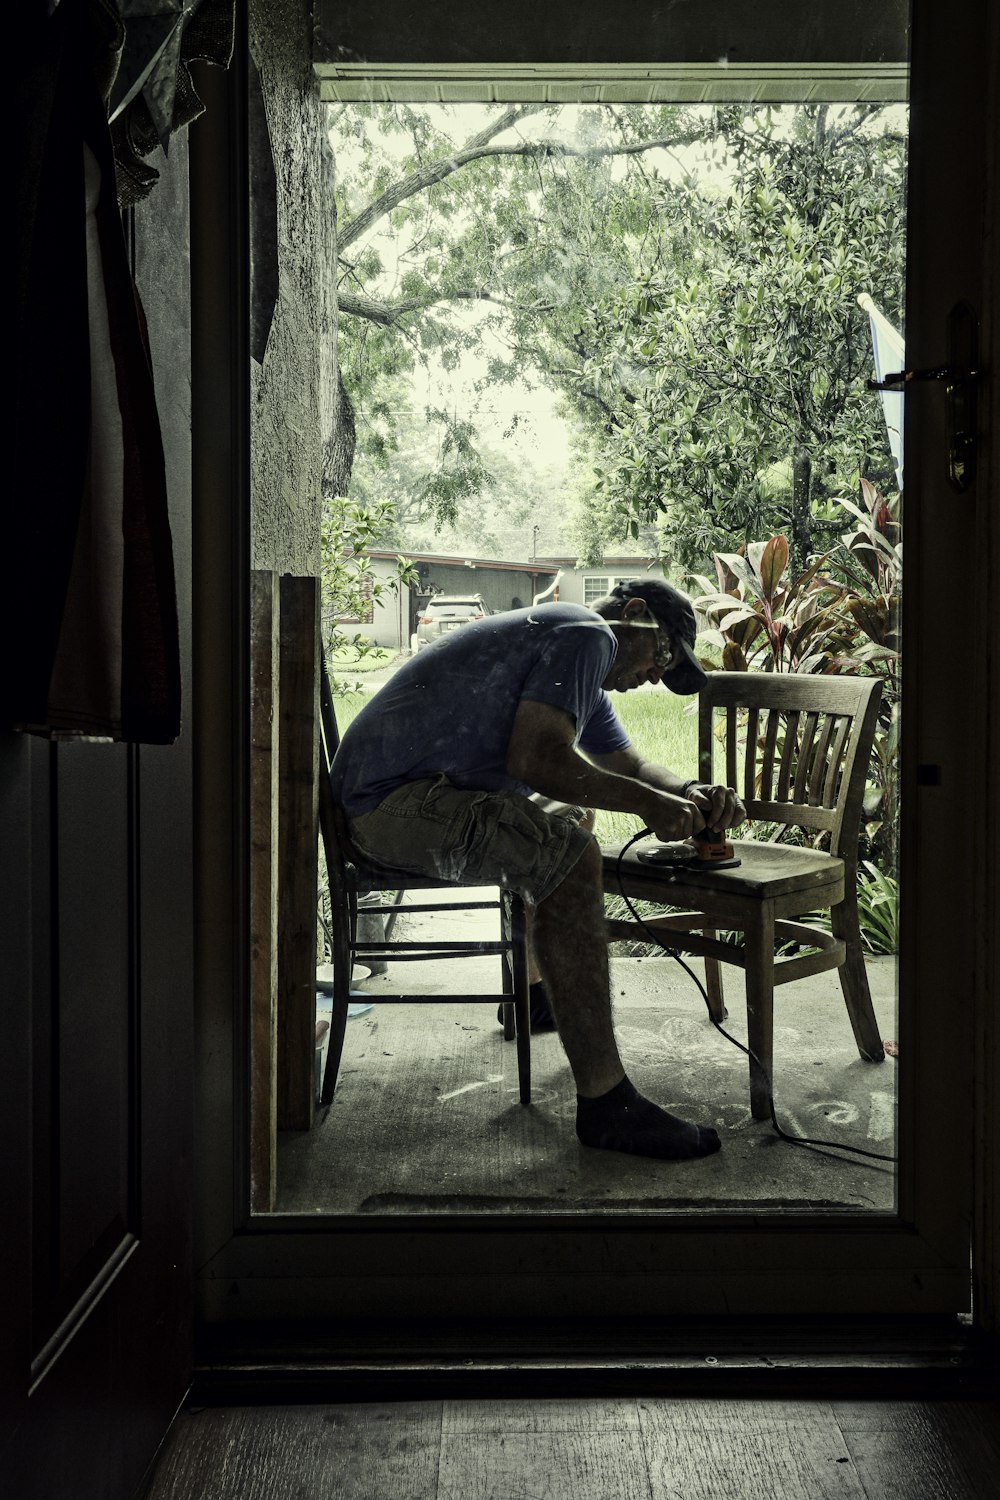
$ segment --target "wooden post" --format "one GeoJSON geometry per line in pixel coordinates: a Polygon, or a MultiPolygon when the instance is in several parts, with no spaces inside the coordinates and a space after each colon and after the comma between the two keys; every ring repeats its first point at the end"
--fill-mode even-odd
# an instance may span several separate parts
{"type": "Polygon", "coordinates": [[[318,865],[317,860],[319,741],[319,644],[320,598],[318,578],[282,576],[280,580],[279,759],[278,816],[278,1075],[277,1122],[279,1129],[309,1129],[314,1118],[315,988],[318,865]]]}
{"type": "Polygon", "coordinates": [[[250,866],[251,1114],[251,1207],[254,1212],[272,1212],[276,1204],[278,931],[278,739],[277,700],[279,665],[279,594],[275,572],[253,572],[251,582],[250,866]]]}

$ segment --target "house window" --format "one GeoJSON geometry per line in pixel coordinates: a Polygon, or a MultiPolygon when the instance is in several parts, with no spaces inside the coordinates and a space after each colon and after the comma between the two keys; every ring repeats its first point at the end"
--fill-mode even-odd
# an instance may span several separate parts
{"type": "Polygon", "coordinates": [[[623,577],[604,575],[597,575],[584,578],[584,603],[590,606],[607,595],[615,585],[629,581],[629,578],[634,576],[623,577]]]}

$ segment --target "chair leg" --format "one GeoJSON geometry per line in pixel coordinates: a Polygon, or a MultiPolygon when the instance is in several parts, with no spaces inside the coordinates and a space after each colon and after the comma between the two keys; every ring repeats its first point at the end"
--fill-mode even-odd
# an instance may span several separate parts
{"type": "Polygon", "coordinates": [[[531,1103],[530,1010],[525,910],[523,901],[518,895],[511,895],[509,909],[513,1005],[509,1007],[514,1013],[520,1101],[523,1106],[531,1103]]]}
{"type": "Polygon", "coordinates": [[[883,1061],[885,1056],[878,1023],[873,1009],[867,973],[864,962],[858,917],[856,887],[850,880],[850,888],[845,894],[844,900],[831,909],[831,925],[834,935],[846,943],[846,954],[839,971],[840,983],[859,1052],[864,1060],[878,1063],[883,1061]]]}
{"type": "Polygon", "coordinates": [[[749,1063],[751,1110],[754,1120],[764,1120],[770,1118],[769,1081],[773,1079],[773,1034],[774,920],[773,903],[765,901],[755,921],[745,929],[747,1019],[749,1048],[755,1055],[749,1063]]]}
{"type": "MultiPolygon", "coordinates": [[[[503,1028],[503,1038],[505,1042],[514,1041],[516,1034],[514,998],[514,979],[515,955],[512,949],[504,955],[502,963],[502,989],[505,996],[510,996],[511,1000],[503,1002],[501,1012],[503,1028]]],[[[501,892],[501,911],[502,933],[504,941],[512,943],[511,907],[514,897],[510,892],[501,892]]]]}
{"type": "MultiPolygon", "coordinates": [[[[706,990],[708,998],[710,1015],[714,1021],[720,1024],[725,1020],[728,1014],[724,1000],[722,965],[717,959],[706,957],[704,961],[706,980],[706,990]]],[[[717,940],[718,934],[716,930],[705,929],[703,935],[710,940],[717,940]]]]}
{"type": "Polygon", "coordinates": [[[333,1099],[344,1045],[353,967],[352,952],[354,913],[341,904],[331,912],[332,958],[334,977],[331,1026],[320,1097],[321,1107],[329,1107],[333,1099]]]}
{"type": "Polygon", "coordinates": [[[344,1045],[348,1015],[347,1006],[348,1002],[333,998],[332,1018],[319,1104],[324,1108],[329,1107],[333,1099],[344,1045]]]}

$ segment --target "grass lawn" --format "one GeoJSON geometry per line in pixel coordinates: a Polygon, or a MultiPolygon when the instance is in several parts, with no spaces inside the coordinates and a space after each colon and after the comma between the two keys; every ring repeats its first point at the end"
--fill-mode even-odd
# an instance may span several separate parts
{"type": "Polygon", "coordinates": [[[352,676],[370,672],[386,666],[398,657],[397,651],[376,646],[360,657],[351,646],[342,646],[327,658],[330,671],[352,676]]]}
{"type": "MultiPolygon", "coordinates": [[[[646,758],[675,771],[685,779],[697,775],[697,745],[698,735],[697,698],[680,698],[665,689],[654,688],[613,695],[612,701],[626,731],[638,751],[646,758]]],[[[642,822],[633,815],[599,810],[595,832],[601,843],[620,842],[639,830],[642,822]]]]}
{"type": "MultiPolygon", "coordinates": [[[[697,774],[697,699],[678,698],[666,690],[652,689],[614,695],[613,702],[629,737],[644,756],[675,771],[686,778],[697,774]]],[[[639,830],[640,822],[634,815],[601,811],[598,815],[596,833],[601,842],[611,843],[623,840],[639,830]]],[[[371,695],[363,692],[350,692],[336,697],[336,716],[342,733],[371,695]]]]}

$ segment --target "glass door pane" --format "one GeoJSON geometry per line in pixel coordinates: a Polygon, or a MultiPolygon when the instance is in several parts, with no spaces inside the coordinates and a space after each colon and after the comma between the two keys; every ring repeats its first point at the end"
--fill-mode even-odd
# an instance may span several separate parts
{"type": "MultiPolygon", "coordinates": [[[[319,1111],[309,1137],[279,1133],[275,1209],[285,1212],[380,1213],[786,1210],[892,1212],[895,1144],[899,648],[903,399],[866,388],[877,368],[903,367],[907,110],[903,104],[827,103],[772,105],[329,105],[330,140],[339,178],[339,432],[327,451],[337,481],[322,501],[322,633],[341,733],[407,662],[474,621],[559,602],[590,606],[630,581],[664,577],[695,601],[698,653],[711,671],[877,679],[882,696],[847,853],[860,910],[855,1034],[837,967],[817,970],[831,934],[829,910],[817,911],[819,937],[790,928],[779,957],[808,971],[775,994],[772,1119],[752,1118],[747,1076],[747,1003],[743,970],[726,963],[727,1025],[712,1031],[701,957],[682,970],[641,925],[612,948],[612,992],[623,1063],[649,1099],[722,1134],[719,1158],[686,1168],[681,1192],[659,1163],[580,1149],[573,1130],[575,1085],[552,1024],[533,1039],[533,1107],[520,1106],[515,1046],[504,1040],[495,1005],[390,1005],[384,995],[455,990],[453,962],[358,964],[333,1106],[319,1111]],[[845,1145],[847,1152],[796,1149],[789,1136],[845,1145]]],[[[785,773],[778,801],[821,801],[842,774],[847,720],[784,717],[753,727],[785,773]]],[[[698,699],[651,687],[615,697],[623,729],[645,758],[686,778],[698,776],[698,699]]],[[[733,830],[739,840],[776,846],[775,858],[831,852],[831,827],[798,827],[784,808],[733,830]]],[[[326,1066],[333,1015],[332,919],[321,874],[316,1067],[326,1066]]],[[[638,833],[641,818],[596,809],[595,838],[610,849],[638,833]]],[[[449,915],[411,913],[402,905],[398,932],[450,936],[449,915]]],[[[498,989],[495,955],[464,965],[460,990],[498,989]]],[[[725,956],[746,949],[740,929],[721,928],[725,956]]],[[[495,939],[496,910],[463,917],[495,939]]],[[[384,919],[360,914],[370,941],[385,941],[384,919]]],[[[629,914],[611,885],[609,914],[629,914]]]]}
{"type": "MultiPolygon", "coordinates": [[[[655,1308],[688,1307],[692,1295],[703,1305],[710,1305],[718,1289],[720,1274],[726,1284],[727,1305],[756,1310],[765,1307],[840,1305],[850,1301],[885,1310],[888,1305],[897,1308],[942,1308],[961,1304],[961,1277],[963,1277],[960,1237],[961,1203],[966,1202],[967,1177],[936,1170],[925,1173],[925,1160],[942,1166],[942,1155],[954,1154],[955,1141],[963,1139],[964,1115],[950,1112],[948,1118],[925,1118],[915,1101],[928,1099],[925,1049],[907,1047],[906,1037],[919,1037],[934,1003],[927,989],[927,954],[922,959],[922,933],[913,930],[912,916],[906,915],[916,909],[916,894],[901,903],[901,921],[910,922],[910,939],[903,932],[908,968],[900,973],[901,998],[897,1032],[894,1025],[895,979],[887,985],[882,1016],[876,999],[876,1014],[881,1019],[880,1039],[900,1041],[900,1105],[895,1104],[895,1088],[889,1091],[889,1102],[847,1118],[851,1110],[843,1110],[844,1092],[830,1091],[820,1098],[818,1090],[811,1101],[832,1132],[858,1130],[863,1135],[876,1128],[882,1132],[875,1142],[889,1142],[888,1151],[896,1148],[892,1135],[885,1132],[887,1118],[899,1118],[901,1165],[896,1180],[899,1188],[882,1202],[861,1203],[865,1190],[855,1191],[855,1202],[845,1203],[843,1195],[831,1202],[813,1180],[808,1194],[794,1204],[783,1198],[790,1181],[775,1174],[773,1201],[765,1204],[765,1227],[754,1202],[738,1202],[735,1194],[713,1204],[707,1195],[697,1203],[688,1202],[688,1188],[678,1191],[676,1180],[680,1169],[672,1169],[669,1192],[657,1203],[647,1193],[644,1201],[625,1203],[625,1209],[608,1208],[598,1193],[579,1191],[580,1179],[566,1176],[554,1185],[569,1190],[558,1196],[569,1201],[577,1193],[569,1209],[564,1203],[541,1202],[541,1193],[535,1193],[535,1203],[516,1198],[509,1175],[505,1184],[507,1204],[485,1203],[472,1197],[444,1203],[444,1212],[413,1203],[412,1188],[382,1175],[381,1181],[368,1178],[366,1199],[348,1205],[327,1192],[350,1148],[328,1155],[327,1170],[312,1177],[323,1187],[314,1193],[310,1184],[309,1158],[318,1159],[327,1148],[320,1135],[333,1118],[333,1110],[318,1127],[281,1142],[285,1161],[276,1181],[277,1193],[292,1186],[291,1163],[300,1170],[300,1182],[306,1182],[310,1195],[283,1206],[275,1199],[269,1215],[264,1205],[257,1205],[252,1228],[258,1230],[223,1258],[242,1287],[244,1276],[264,1278],[269,1296],[275,1291],[267,1268],[271,1236],[278,1235],[284,1268],[309,1268],[316,1296],[330,1295],[332,1309],[352,1288],[359,1294],[377,1277],[386,1308],[409,1307],[399,1265],[399,1248],[406,1241],[406,1277],[428,1278],[427,1287],[436,1286],[435,1277],[448,1282],[448,1299],[467,1297],[481,1308],[502,1308],[502,1293],[517,1284],[543,1311],[546,1289],[572,1301],[584,1280],[591,1290],[600,1283],[601,1296],[609,1296],[609,1308],[624,1308],[627,1304],[655,1308]],[[739,1232],[739,1266],[732,1261],[732,1233],[739,1232]],[[537,1278],[538,1256],[544,1256],[546,1278],[537,1278]],[[498,1276],[498,1257],[504,1247],[503,1272],[498,1276]],[[365,1265],[359,1267],[356,1257],[362,1247],[365,1265]],[[931,1136],[941,1128],[935,1146],[931,1136]]],[[[485,61],[466,75],[457,67],[445,80],[432,81],[420,68],[410,69],[408,87],[399,87],[399,73],[393,74],[394,63],[385,65],[384,76],[376,80],[376,94],[381,102],[394,101],[407,110],[428,98],[447,99],[451,87],[467,101],[496,104],[500,94],[505,100],[548,104],[555,89],[564,98],[570,90],[564,80],[536,87],[537,75],[532,83],[483,85],[492,64],[485,61]]],[[[777,108],[794,108],[797,90],[790,97],[790,72],[769,75],[767,86],[757,90],[752,102],[739,99],[751,75],[742,75],[734,88],[732,76],[720,82],[723,75],[715,71],[710,81],[696,80],[691,73],[670,75],[669,65],[642,97],[646,105],[691,101],[691,92],[697,85],[696,101],[718,105],[720,115],[731,109],[741,116],[746,105],[771,98],[777,108]]],[[[796,464],[793,451],[792,474],[781,471],[781,459],[775,459],[775,471],[766,472],[749,498],[745,489],[736,496],[745,504],[800,495],[806,485],[811,498],[843,470],[837,468],[849,444],[841,444],[840,459],[827,459],[816,475],[816,465],[796,464]]],[[[498,1103],[498,1112],[491,1117],[499,1140],[499,1124],[523,1118],[516,1103],[505,1104],[496,1087],[501,1081],[483,1069],[467,1071],[441,1093],[451,1095],[448,1100],[435,1100],[442,1112],[453,1103],[498,1103]]],[[[840,108],[859,101],[843,98],[844,77],[852,75],[852,67],[840,68],[836,82],[823,75],[822,66],[811,71],[803,65],[810,84],[807,103],[816,108],[818,99],[827,99],[826,118],[839,117],[840,108]]],[[[609,84],[592,65],[584,84],[577,78],[570,87],[577,105],[585,88],[591,101],[608,104],[602,93],[614,91],[616,106],[638,104],[630,90],[639,87],[634,80],[623,84],[620,74],[609,84]]],[[[917,137],[921,139],[922,157],[918,201],[927,202],[927,194],[946,180],[946,164],[936,156],[926,129],[917,137]]],[[[874,369],[874,351],[871,347],[870,309],[859,306],[855,299],[865,292],[851,288],[861,320],[852,353],[859,359],[859,390],[874,369]]],[[[936,1038],[936,1064],[951,1079],[951,1098],[961,1097],[955,1035],[946,1035],[939,1027],[933,1037],[936,1038]]],[[[534,526],[541,523],[531,519],[531,538],[525,533],[517,562],[531,562],[539,572],[541,562],[547,561],[540,547],[541,535],[535,537],[534,526]]],[[[785,1162],[811,1163],[811,1154],[777,1141],[766,1149],[766,1156],[785,1162]]],[[[865,493],[860,484],[853,495],[830,495],[832,513],[818,519],[832,520],[834,499],[852,498],[862,512],[861,517],[847,509],[847,536],[853,523],[865,523],[865,493]]],[[[649,297],[648,307],[622,302],[622,310],[635,315],[637,333],[646,333],[644,320],[657,316],[659,309],[655,297],[649,297]]],[[[652,339],[638,339],[621,373],[629,379],[652,357],[642,347],[652,339]]],[[[724,184],[715,202],[720,222],[739,207],[739,195],[724,184]]],[[[907,306],[907,341],[923,326],[924,304],[912,295],[907,306]]],[[[626,577],[632,570],[612,555],[612,565],[595,565],[588,577],[626,577]]],[[[480,1008],[469,1025],[477,1025],[500,1054],[504,1047],[488,1013],[480,1021],[480,1008]]],[[[921,783],[915,775],[919,765],[945,766],[947,756],[938,743],[941,755],[916,763],[916,750],[902,752],[905,772],[907,752],[915,754],[914,774],[909,775],[907,793],[921,783]]],[[[465,1068],[465,1054],[479,1039],[471,1032],[455,1038],[454,1061],[465,1068]]],[[[894,1077],[896,1064],[871,1065],[854,1060],[845,1066],[854,1070],[894,1077]]],[[[377,1115],[390,1096],[376,1081],[369,1093],[369,1115],[377,1115]]],[[[825,367],[814,372],[809,395],[822,398],[823,380],[831,381],[835,372],[825,367]]],[[[343,90],[346,102],[370,104],[370,90],[359,95],[357,77],[343,90]]],[[[934,237],[933,213],[921,214],[922,253],[934,237]]],[[[912,618],[919,618],[924,598],[929,598],[925,571],[918,570],[918,596],[912,618]]],[[[875,476],[883,499],[891,499],[892,475],[883,449],[886,477],[875,476]]],[[[907,877],[924,883],[927,872],[911,854],[906,865],[907,877]]],[[[548,1119],[568,1140],[572,1152],[571,1119],[559,1119],[554,1109],[548,1119]]],[[[892,526],[900,525],[900,515],[879,511],[879,526],[892,537],[892,526]]],[[[886,654],[872,653],[870,669],[892,662],[892,643],[882,641],[886,654]]],[[[810,275],[794,258],[797,244],[794,232],[785,240],[796,275],[810,275]]],[[[775,1079],[792,1079],[792,1086],[801,1086],[804,1068],[792,1064],[792,1074],[775,1071],[775,1079]]],[[[875,436],[886,417],[874,403],[870,407],[870,431],[875,436]]],[[[702,1023],[704,1036],[722,1055],[727,1046],[702,1023]]],[[[621,1183],[638,1165],[624,1156],[618,1169],[621,1183]]],[[[348,1020],[348,1028],[359,1021],[374,1028],[379,1011],[348,1020]]],[[[858,85],[858,93],[876,106],[879,115],[880,90],[869,87],[866,96],[858,85]]],[[[749,285],[736,285],[732,293],[733,304],[747,300],[749,285]]],[[[856,1185],[870,1169],[858,1165],[845,1173],[856,1185]]],[[[373,1045],[380,1055],[391,1052],[391,1047],[382,1047],[380,1034],[372,1031],[373,1045]]],[[[288,1311],[295,1299],[286,1281],[282,1304],[288,1311]]],[[[546,1100],[535,1094],[532,1115],[540,1117],[546,1100]]],[[[655,1050],[640,1037],[642,1059],[654,1057],[655,1050]]],[[[792,1127],[807,1131],[807,1120],[793,1112],[792,1127]]],[[[868,802],[867,823],[876,823],[877,802],[868,802]]],[[[883,874],[892,874],[892,862],[871,861],[883,874]]],[[[892,313],[892,296],[882,297],[891,306],[885,308],[870,292],[879,311],[892,313]]],[[[933,93],[927,77],[933,69],[927,70],[922,85],[926,99],[933,93]]],[[[819,266],[819,276],[838,275],[835,267],[819,266]]],[[[662,324],[655,326],[655,337],[664,338],[671,330],[662,324]]],[[[408,282],[400,282],[400,297],[412,295],[408,282]]],[[[633,395],[637,393],[621,380],[612,395],[620,395],[623,386],[633,395]]],[[[902,231],[897,219],[897,238],[890,248],[895,256],[902,231]]],[[[664,1103],[687,1108],[687,1101],[664,1098],[664,1103]]],[[[724,634],[740,621],[718,622],[724,634]]],[[[681,1001],[686,1013],[694,1015],[694,1001],[681,1001]]],[[[682,977],[674,978],[680,994],[689,982],[682,977]]],[[[879,836],[880,828],[865,828],[865,838],[879,836]]],[[[723,1129],[734,1136],[739,1132],[723,1118],[723,1129]]],[[[925,468],[916,473],[915,483],[925,484],[925,468]]],[[[407,649],[406,630],[400,631],[400,649],[407,649]]],[[[481,217],[486,223],[491,205],[488,198],[481,217]]],[[[708,1166],[723,1162],[727,1146],[708,1166]]],[[[913,821],[904,804],[904,828],[913,821]]],[[[706,1164],[697,1164],[684,1172],[702,1172],[706,1164]]],[[[886,633],[891,630],[892,619],[888,612],[884,622],[886,633]]],[[[792,567],[793,535],[789,539],[789,568],[792,567]]],[[[899,92],[888,102],[900,108],[899,92]]],[[[786,1004],[786,996],[778,996],[778,1011],[786,1004]]],[[[694,258],[695,245],[681,245],[694,258]]],[[[739,341],[734,337],[732,352],[739,355],[739,341]]],[[[643,957],[642,964],[667,962],[643,957]]],[[[882,731],[891,734],[891,723],[882,723],[882,731]]],[[[845,582],[843,603],[851,603],[845,582]]],[[[757,354],[757,342],[751,339],[751,354],[757,354]]],[[[932,911],[921,894],[922,910],[932,911]]],[[[439,1162],[442,1174],[454,1169],[439,1162]]],[[[918,717],[912,722],[925,727],[925,718],[918,717]]],[[[732,462],[733,477],[739,472],[738,462],[732,462]]],[[[879,783],[873,779],[873,793],[880,792],[879,783]]],[[[718,375],[717,368],[706,368],[708,375],[718,375]]],[[[872,851],[869,843],[860,851],[866,855],[872,851]]],[[[733,400],[733,420],[740,414],[733,400]]],[[[943,48],[942,37],[937,37],[935,46],[943,48]]],[[[454,1032],[464,1029],[451,1020],[454,1032]]],[[[862,474],[862,458],[858,458],[858,474],[862,474]]],[[[708,507],[698,520],[705,523],[708,507]]],[[[558,1049],[554,1037],[546,1042],[558,1049]]],[[[778,1086],[778,1104],[781,1106],[781,1087],[778,1086]]],[[[944,80],[939,80],[940,89],[947,89],[944,80]]],[[[765,1148],[760,1148],[760,1158],[765,1158],[765,1148]]],[[[593,309],[606,315],[607,308],[593,309]]],[[[760,1127],[748,1127],[748,1135],[760,1127]]],[[[348,1074],[342,1074],[343,1083],[348,1082],[348,1074]]],[[[716,1090],[713,1104],[722,1093],[716,1090]]],[[[759,569],[764,555],[756,559],[759,569]]],[[[582,588],[582,601],[589,596],[582,588]]],[[[630,563],[636,554],[624,557],[630,563]]]]}

